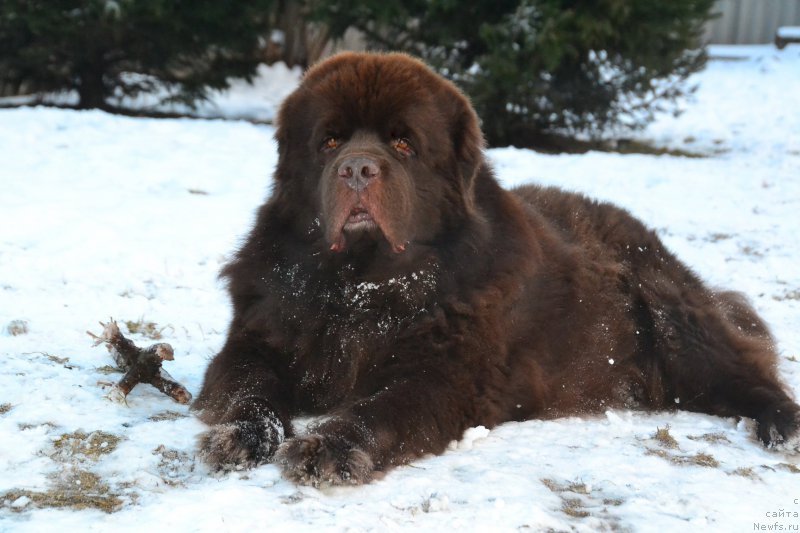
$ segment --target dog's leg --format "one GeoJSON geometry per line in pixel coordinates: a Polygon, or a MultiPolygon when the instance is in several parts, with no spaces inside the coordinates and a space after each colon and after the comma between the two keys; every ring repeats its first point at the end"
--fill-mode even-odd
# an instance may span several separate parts
{"type": "Polygon", "coordinates": [[[793,449],[800,447],[800,409],[776,374],[777,356],[772,338],[763,322],[743,298],[735,293],[711,293],[698,282],[685,278],[678,283],[671,279],[657,278],[656,282],[643,283],[640,290],[648,310],[654,350],[662,373],[663,405],[724,416],[746,416],[754,419],[758,424],[757,435],[766,446],[793,449]]]}
{"type": "Polygon", "coordinates": [[[201,458],[214,469],[248,468],[269,461],[280,443],[293,434],[287,407],[286,396],[275,373],[269,366],[269,359],[265,353],[254,353],[255,348],[251,344],[231,339],[210,364],[205,376],[203,387],[192,407],[197,410],[200,419],[212,427],[200,435],[198,451],[201,458]]]}
{"type": "Polygon", "coordinates": [[[469,424],[467,420],[470,392],[456,386],[451,376],[444,375],[441,369],[419,369],[419,377],[395,381],[374,394],[357,402],[348,409],[309,429],[310,434],[287,440],[278,450],[276,461],[283,469],[285,477],[297,483],[313,485],[362,484],[371,481],[381,471],[392,466],[405,463],[422,455],[442,453],[451,441],[459,439],[469,424]]]}

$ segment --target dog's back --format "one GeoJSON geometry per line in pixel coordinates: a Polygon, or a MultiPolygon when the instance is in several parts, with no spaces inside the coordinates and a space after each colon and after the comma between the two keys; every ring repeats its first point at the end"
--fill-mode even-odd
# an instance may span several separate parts
{"type": "MultiPolygon", "coordinates": [[[[759,421],[759,437],[767,444],[797,432],[800,410],[787,394],[776,373],[777,354],[768,328],[740,293],[712,291],[685,265],[666,249],[659,237],[624,209],[554,188],[526,186],[513,191],[531,210],[531,216],[552,225],[563,239],[573,245],[585,270],[601,272],[612,278],[617,293],[612,300],[622,301],[634,326],[634,360],[642,375],[633,388],[639,401],[649,408],[677,408],[726,416],[745,415],[759,421]]],[[[605,314],[609,322],[621,319],[620,313],[611,305],[605,314]]]]}

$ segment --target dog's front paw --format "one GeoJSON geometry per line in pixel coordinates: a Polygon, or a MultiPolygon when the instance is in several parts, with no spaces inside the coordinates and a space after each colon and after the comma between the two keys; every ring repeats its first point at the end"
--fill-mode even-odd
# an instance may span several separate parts
{"type": "Polygon", "coordinates": [[[283,440],[283,428],[279,425],[249,421],[238,421],[214,425],[211,429],[201,434],[198,441],[198,456],[214,470],[229,470],[251,468],[270,460],[278,446],[283,440]]]}
{"type": "Polygon", "coordinates": [[[298,484],[317,486],[334,485],[356,485],[366,483],[372,480],[374,471],[373,461],[366,452],[343,441],[319,435],[309,435],[288,440],[280,446],[276,455],[276,461],[282,468],[284,477],[298,484]]]}

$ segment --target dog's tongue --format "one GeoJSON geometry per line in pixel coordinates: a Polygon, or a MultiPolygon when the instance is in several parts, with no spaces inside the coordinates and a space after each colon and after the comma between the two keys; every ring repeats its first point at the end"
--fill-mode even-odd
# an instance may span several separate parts
{"type": "MultiPolygon", "coordinates": [[[[345,251],[346,245],[346,239],[343,234],[340,234],[338,239],[330,246],[330,251],[337,253],[345,251]]],[[[398,254],[404,252],[406,248],[406,243],[390,243],[393,252],[398,254]]]]}
{"type": "MultiPolygon", "coordinates": [[[[343,231],[340,231],[335,239],[329,248],[332,252],[336,253],[343,252],[346,248],[347,244],[347,240],[343,231]]],[[[397,243],[390,241],[387,239],[394,253],[401,253],[405,251],[406,247],[406,243],[397,243]]]]}
{"type": "Polygon", "coordinates": [[[343,231],[339,231],[337,239],[330,245],[330,250],[337,253],[344,251],[346,245],[346,241],[343,231]]]}
{"type": "Polygon", "coordinates": [[[351,210],[348,218],[346,224],[354,224],[360,222],[374,221],[367,209],[360,205],[355,207],[351,210]]]}

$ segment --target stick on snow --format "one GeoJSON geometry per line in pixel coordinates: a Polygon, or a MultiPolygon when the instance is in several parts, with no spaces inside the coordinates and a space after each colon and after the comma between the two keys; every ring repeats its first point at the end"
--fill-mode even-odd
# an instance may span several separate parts
{"type": "Polygon", "coordinates": [[[86,331],[95,341],[94,346],[104,343],[118,366],[125,374],[109,393],[109,397],[123,402],[132,389],[139,383],[149,383],[181,404],[188,404],[193,396],[179,383],[172,378],[161,366],[163,361],[174,361],[174,351],[171,345],[166,343],[160,343],[154,344],[147,348],[139,348],[131,341],[122,335],[116,322],[112,319],[107,323],[99,323],[104,328],[100,336],[86,331]]]}

